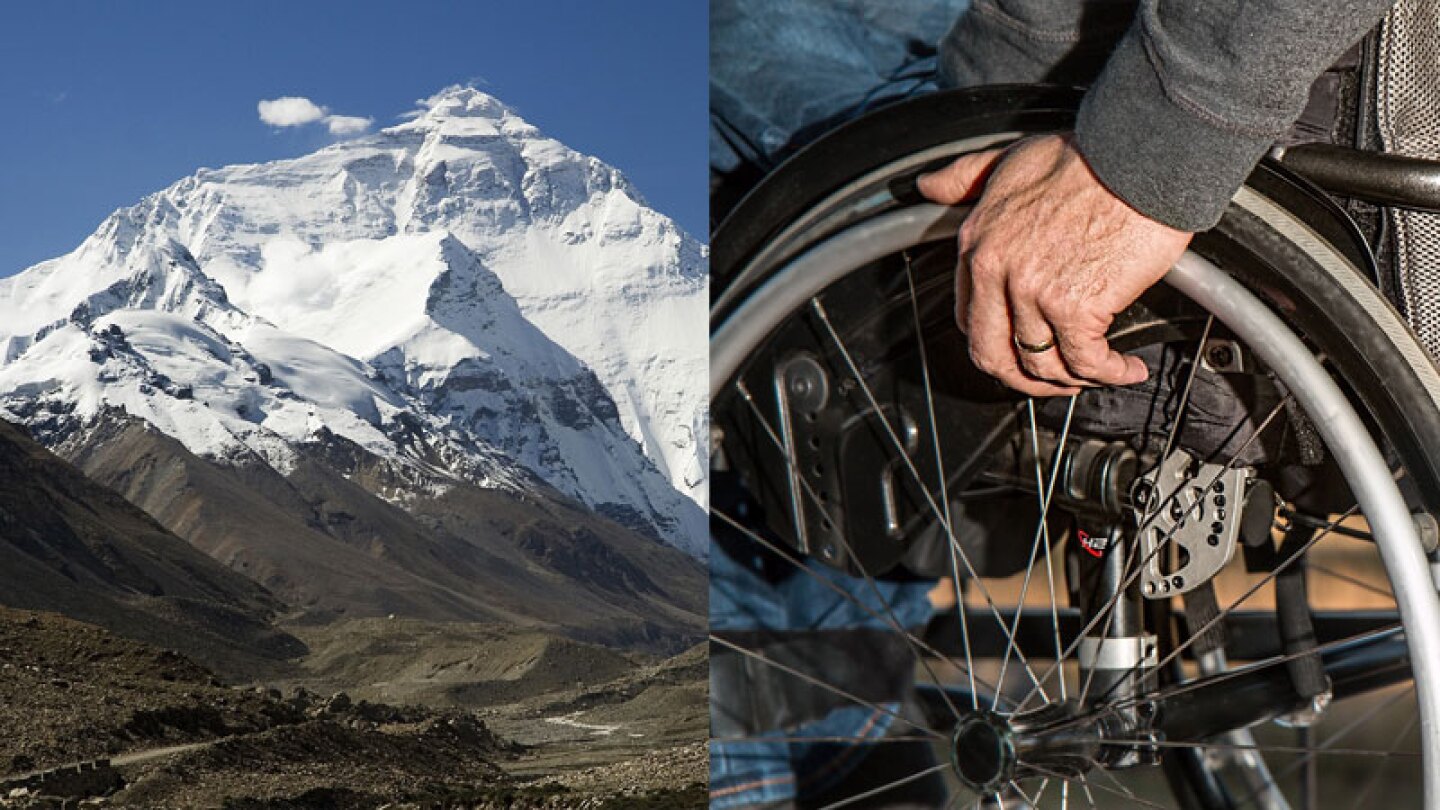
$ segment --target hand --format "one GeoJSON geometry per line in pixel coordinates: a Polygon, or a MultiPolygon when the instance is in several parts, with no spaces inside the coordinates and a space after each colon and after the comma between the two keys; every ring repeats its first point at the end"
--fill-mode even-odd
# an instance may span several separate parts
{"type": "Polygon", "coordinates": [[[956,322],[969,338],[970,354],[977,366],[1013,388],[1033,396],[1070,395],[1087,386],[1136,384],[1145,380],[1149,372],[1141,359],[1111,350],[1105,336],[1114,318],[1161,278],[1182,254],[1193,236],[1146,217],[1112,194],[1094,175],[1068,135],[1046,135],[1025,139],[1011,146],[962,156],[949,166],[918,178],[919,192],[934,202],[951,205],[974,199],[974,207],[959,232],[959,263],[956,276],[956,322]],[[1021,351],[1016,340],[1033,346],[1054,345],[1044,352],[1021,351]]]}

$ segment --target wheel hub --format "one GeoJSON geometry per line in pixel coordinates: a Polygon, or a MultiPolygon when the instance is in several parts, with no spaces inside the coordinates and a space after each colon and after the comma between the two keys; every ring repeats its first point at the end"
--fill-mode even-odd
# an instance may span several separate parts
{"type": "Polygon", "coordinates": [[[993,793],[1013,779],[1017,761],[1012,728],[1004,717],[990,712],[980,712],[968,716],[958,725],[952,744],[952,765],[962,783],[980,794],[993,793]]]}
{"type": "Polygon", "coordinates": [[[981,795],[997,792],[1011,781],[1036,776],[1080,776],[1096,767],[1121,768],[1158,763],[1158,751],[1127,745],[1115,745],[1105,742],[1153,736],[1150,731],[1128,724],[1118,714],[1087,712],[1072,700],[1017,715],[1006,715],[982,710],[965,716],[957,724],[951,746],[951,765],[961,783],[981,795]]]}

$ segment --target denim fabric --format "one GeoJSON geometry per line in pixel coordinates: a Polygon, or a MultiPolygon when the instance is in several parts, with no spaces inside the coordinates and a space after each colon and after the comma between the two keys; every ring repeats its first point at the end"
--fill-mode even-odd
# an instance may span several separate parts
{"type": "MultiPolygon", "coordinates": [[[[851,772],[863,759],[866,748],[860,745],[824,743],[787,743],[778,738],[792,736],[873,739],[883,737],[897,721],[890,715],[859,706],[838,709],[821,721],[789,732],[776,731],[762,736],[774,736],[776,741],[751,741],[735,743],[712,743],[710,750],[710,810],[764,806],[822,795],[851,772]]],[[[899,704],[887,704],[885,708],[898,712],[899,704]]]]}
{"type": "MultiPolygon", "coordinates": [[[[715,543],[711,551],[710,604],[711,629],[715,631],[774,630],[841,630],[849,628],[890,626],[804,572],[754,546],[715,543]]],[[[848,775],[864,759],[864,746],[788,742],[778,741],[712,742],[710,752],[710,805],[713,810],[762,806],[821,794],[848,775]]],[[[908,628],[923,627],[933,612],[927,595],[932,583],[877,581],[873,588],[862,580],[812,562],[811,570],[853,596],[856,601],[883,617],[888,603],[898,623],[908,628]]],[[[859,705],[837,709],[818,722],[761,736],[870,738],[884,736],[897,721],[891,716],[859,705]]],[[[892,711],[900,711],[898,703],[883,706],[892,711]]],[[[727,513],[743,511],[726,507],[727,513]]]]}
{"type": "Polygon", "coordinates": [[[854,601],[844,599],[821,581],[766,553],[757,546],[741,560],[734,557],[720,544],[712,544],[710,566],[710,626],[712,631],[777,630],[823,630],[869,627],[889,629],[889,624],[870,615],[855,602],[884,617],[888,603],[898,622],[910,628],[923,626],[930,619],[931,607],[926,595],[934,584],[927,582],[893,582],[877,579],[874,589],[863,581],[816,562],[810,564],[811,571],[850,594],[854,601]]]}
{"type": "Polygon", "coordinates": [[[726,174],[746,162],[766,170],[794,149],[841,122],[882,104],[934,89],[936,45],[969,0],[711,0],[710,91],[711,118],[710,155],[712,171],[726,174]]]}

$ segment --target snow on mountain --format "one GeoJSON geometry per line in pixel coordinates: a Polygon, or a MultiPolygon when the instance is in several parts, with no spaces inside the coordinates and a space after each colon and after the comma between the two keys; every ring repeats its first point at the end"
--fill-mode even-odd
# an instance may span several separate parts
{"type": "Polygon", "coordinates": [[[111,216],[73,252],[0,281],[0,406],[39,433],[68,430],[113,408],[141,417],[202,456],[234,463],[259,460],[285,473],[297,445],[339,435],[407,469],[417,488],[443,487],[447,477],[520,491],[538,478],[598,510],[697,554],[703,553],[705,492],[706,249],[645,203],[617,171],[546,137],[493,97],[455,86],[423,102],[421,111],[400,125],[292,160],[201,171],[111,216]]]}

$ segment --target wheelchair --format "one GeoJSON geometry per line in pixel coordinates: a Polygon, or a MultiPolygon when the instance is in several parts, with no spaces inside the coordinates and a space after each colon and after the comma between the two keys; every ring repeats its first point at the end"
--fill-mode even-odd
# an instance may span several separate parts
{"type": "MultiPolygon", "coordinates": [[[[933,757],[890,780],[824,806],[885,806],[885,792],[928,774],[943,776],[953,807],[1094,807],[1271,808],[1440,806],[1440,564],[1440,370],[1381,289],[1371,246],[1327,191],[1416,208],[1435,207],[1434,167],[1326,147],[1298,148],[1258,165],[1215,229],[1201,234],[1166,279],[1115,320],[1110,343],[1150,366],[1147,383],[1040,401],[1012,393],[973,367],[954,319],[955,236],[966,210],[931,205],[916,193],[913,179],[966,153],[1073,126],[1077,91],[1029,86],[962,89],[904,101],[826,134],[761,180],[712,235],[711,469],[740,483],[745,504],[715,503],[711,525],[799,576],[823,581],[834,570],[867,584],[863,595],[844,594],[893,638],[873,649],[914,680],[903,696],[892,678],[829,666],[823,650],[796,649],[713,630],[711,652],[809,692],[804,704],[733,715],[711,732],[715,743],[764,735],[771,741],[838,706],[862,705],[895,715],[893,737],[856,739],[855,745],[923,744],[933,757]],[[934,619],[911,628],[871,598],[886,582],[936,581],[934,619]]],[[[721,710],[741,694],[713,694],[721,710]]]]}

